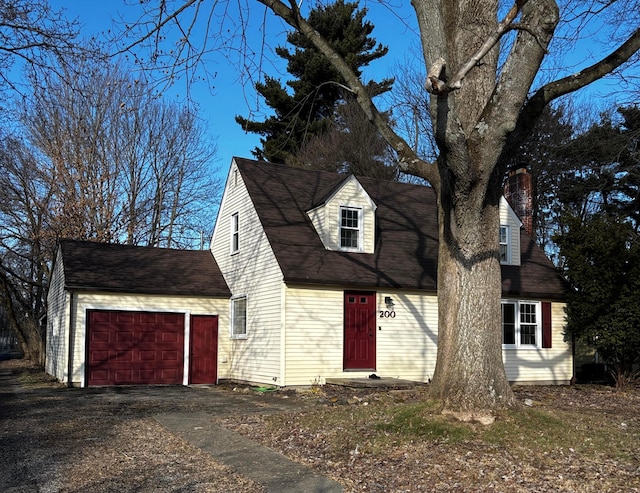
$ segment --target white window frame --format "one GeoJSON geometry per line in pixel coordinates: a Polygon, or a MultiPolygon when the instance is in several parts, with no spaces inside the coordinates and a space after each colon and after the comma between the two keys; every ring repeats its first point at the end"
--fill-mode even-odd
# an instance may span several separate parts
{"type": "Polygon", "coordinates": [[[239,252],[239,213],[238,212],[231,214],[230,221],[230,253],[233,254],[239,252]]]}
{"type": "Polygon", "coordinates": [[[363,251],[363,211],[361,207],[357,207],[345,205],[339,207],[338,216],[338,249],[342,251],[359,252],[363,251]],[[357,241],[358,243],[357,247],[350,247],[342,246],[342,233],[343,229],[350,231],[357,231],[357,241]],[[343,226],[342,221],[343,211],[352,211],[357,213],[357,228],[343,226]]]}
{"type": "Polygon", "coordinates": [[[503,349],[538,349],[542,348],[542,311],[541,302],[528,300],[502,300],[501,307],[501,325],[503,344],[503,349]],[[514,344],[504,344],[504,309],[505,305],[510,305],[514,306],[514,344]],[[535,344],[527,344],[522,342],[522,327],[532,327],[534,331],[535,344]],[[535,323],[530,323],[530,320],[526,320],[530,314],[526,311],[533,306],[533,314],[535,318],[535,323]]]}
{"type": "Polygon", "coordinates": [[[501,264],[510,265],[511,263],[511,236],[510,227],[507,225],[500,225],[499,230],[499,250],[500,262],[501,264]],[[503,247],[506,249],[506,254],[504,260],[501,254],[503,247]],[[504,239],[503,236],[503,231],[504,233],[504,239]]]}
{"type": "Polygon", "coordinates": [[[247,339],[247,322],[248,304],[246,295],[231,297],[230,304],[230,339],[247,339]],[[237,309],[240,305],[239,302],[244,302],[244,324],[242,324],[242,331],[237,331],[238,327],[236,327],[236,323],[242,323],[242,319],[238,317],[237,309]]]}

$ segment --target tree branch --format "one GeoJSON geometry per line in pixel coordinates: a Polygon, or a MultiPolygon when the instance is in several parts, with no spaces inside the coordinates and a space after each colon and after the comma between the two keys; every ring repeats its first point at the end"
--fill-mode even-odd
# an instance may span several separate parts
{"type": "Polygon", "coordinates": [[[521,142],[529,135],[535,124],[547,105],[553,100],[582,88],[602,78],[626,62],[636,53],[640,50],[640,29],[637,29],[625,42],[605,58],[577,73],[547,84],[538,89],[535,93],[525,104],[518,118],[515,129],[509,136],[499,161],[507,162],[516,150],[521,142]]]}
{"type": "Polygon", "coordinates": [[[439,75],[444,65],[444,60],[439,58],[432,66],[429,70],[429,75],[425,85],[428,91],[437,94],[441,94],[453,91],[459,89],[462,85],[462,81],[466,76],[498,42],[503,35],[511,29],[511,25],[520,12],[522,8],[529,0],[516,0],[512,7],[492,35],[489,36],[482,45],[456,73],[446,82],[439,79],[439,75]]]}
{"type": "Polygon", "coordinates": [[[159,17],[158,21],[149,32],[140,38],[137,39],[127,46],[113,53],[113,56],[125,53],[144,42],[148,39],[160,32],[162,28],[172,20],[177,18],[182,12],[199,0],[188,0],[181,6],[163,20],[159,17]]]}
{"type": "Polygon", "coordinates": [[[350,87],[350,91],[354,93],[361,108],[383,137],[395,150],[398,154],[400,167],[403,172],[415,175],[425,179],[435,186],[439,183],[439,176],[436,167],[424,161],[412,150],[410,145],[392,129],[373,103],[366,88],[346,62],[329,44],[300,14],[294,1],[290,8],[279,0],[258,0],[286,22],[306,37],[323,54],[342,76],[350,87]]]}

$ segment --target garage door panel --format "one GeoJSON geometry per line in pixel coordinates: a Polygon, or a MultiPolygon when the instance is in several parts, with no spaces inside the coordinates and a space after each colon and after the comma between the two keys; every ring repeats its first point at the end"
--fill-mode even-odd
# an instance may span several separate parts
{"type": "Polygon", "coordinates": [[[95,331],[90,334],[90,342],[93,343],[109,343],[110,339],[110,333],[106,331],[95,331]]]}
{"type": "Polygon", "coordinates": [[[154,350],[140,350],[138,354],[139,354],[139,356],[138,360],[142,362],[146,362],[155,361],[156,359],[156,351],[154,350]]]}
{"type": "Polygon", "coordinates": [[[109,311],[89,311],[88,316],[88,385],[156,384],[181,384],[183,379],[184,345],[184,315],[160,313],[109,311]]]}
{"type": "Polygon", "coordinates": [[[182,326],[184,321],[182,314],[163,314],[162,319],[163,326],[164,325],[171,325],[182,326]]]}
{"type": "Polygon", "coordinates": [[[132,332],[116,332],[115,335],[115,342],[118,343],[132,343],[134,340],[134,333],[132,332]]]}
{"type": "Polygon", "coordinates": [[[165,343],[172,344],[176,343],[179,337],[179,334],[175,333],[167,332],[162,332],[160,336],[161,343],[165,343]]]}
{"type": "Polygon", "coordinates": [[[135,320],[136,316],[136,312],[115,312],[115,320],[114,320],[116,324],[133,324],[135,320]]]}

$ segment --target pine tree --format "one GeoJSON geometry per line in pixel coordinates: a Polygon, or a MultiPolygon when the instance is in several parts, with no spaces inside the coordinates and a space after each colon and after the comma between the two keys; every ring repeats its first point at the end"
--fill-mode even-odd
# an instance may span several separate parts
{"type": "MultiPolygon", "coordinates": [[[[343,92],[344,80],[330,63],[304,36],[297,32],[287,34],[287,42],[296,48],[292,51],[284,47],[276,47],[276,53],[287,61],[287,70],[294,78],[283,85],[277,78],[265,76],[265,82],[256,84],[256,89],[274,111],[274,115],[261,122],[251,120],[237,115],[236,120],[245,131],[260,134],[262,148],[255,148],[252,152],[257,159],[280,163],[291,160],[305,143],[327,131],[338,106],[344,102],[343,92]]],[[[358,4],[340,1],[330,5],[319,5],[310,12],[309,19],[312,25],[333,47],[360,76],[362,67],[385,55],[388,50],[369,36],[375,27],[369,22],[365,21],[366,9],[357,10],[358,4]]],[[[371,81],[368,85],[369,94],[378,95],[390,90],[393,79],[385,79],[380,82],[371,81]]]]}

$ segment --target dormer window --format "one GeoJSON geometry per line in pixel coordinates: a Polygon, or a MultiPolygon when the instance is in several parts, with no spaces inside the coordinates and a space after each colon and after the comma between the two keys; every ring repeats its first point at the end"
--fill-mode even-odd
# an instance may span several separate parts
{"type": "Polygon", "coordinates": [[[499,237],[499,248],[500,262],[503,264],[510,264],[510,243],[509,238],[510,238],[508,226],[500,226],[499,237]]]}
{"type": "Polygon", "coordinates": [[[357,251],[361,250],[361,209],[350,207],[340,207],[340,247],[342,250],[357,251]]]}

